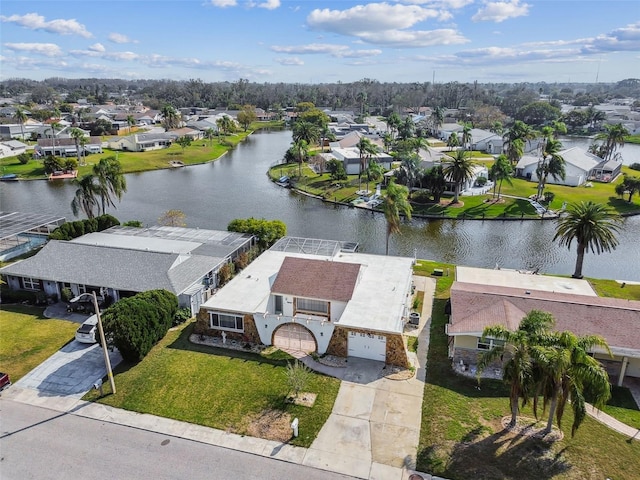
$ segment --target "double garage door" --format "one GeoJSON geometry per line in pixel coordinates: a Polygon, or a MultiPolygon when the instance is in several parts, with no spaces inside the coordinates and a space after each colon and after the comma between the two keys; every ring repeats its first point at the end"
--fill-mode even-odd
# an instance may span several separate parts
{"type": "Polygon", "coordinates": [[[284,349],[307,352],[312,352],[316,351],[316,343],[313,335],[307,328],[295,323],[289,323],[281,326],[274,332],[274,338],[273,342],[274,346],[284,349]]]}
{"type": "Polygon", "coordinates": [[[349,331],[348,342],[348,355],[351,356],[386,362],[386,337],[382,335],[360,332],[349,331]]]}

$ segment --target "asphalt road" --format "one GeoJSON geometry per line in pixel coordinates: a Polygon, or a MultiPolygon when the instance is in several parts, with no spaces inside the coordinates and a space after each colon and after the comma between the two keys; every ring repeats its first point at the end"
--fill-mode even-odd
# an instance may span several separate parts
{"type": "Polygon", "coordinates": [[[0,476],[2,480],[49,479],[81,480],[92,479],[191,479],[273,480],[277,479],[334,480],[352,478],[307,467],[138,429],[86,418],[7,400],[0,398],[0,476]]]}

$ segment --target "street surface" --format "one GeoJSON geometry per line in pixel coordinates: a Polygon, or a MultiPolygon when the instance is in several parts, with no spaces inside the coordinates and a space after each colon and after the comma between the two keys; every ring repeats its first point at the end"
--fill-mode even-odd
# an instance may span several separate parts
{"type": "Polygon", "coordinates": [[[284,479],[327,480],[350,479],[350,477],[303,466],[139,429],[87,418],[11,401],[0,398],[0,476],[1,480],[50,479],[82,480],[99,478],[120,479],[189,479],[280,480],[284,479]]]}

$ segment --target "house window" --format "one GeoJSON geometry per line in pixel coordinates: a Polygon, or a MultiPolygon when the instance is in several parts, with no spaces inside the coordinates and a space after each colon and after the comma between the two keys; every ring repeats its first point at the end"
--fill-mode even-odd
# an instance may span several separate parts
{"type": "Polygon", "coordinates": [[[329,302],[318,300],[314,300],[302,298],[296,298],[296,307],[298,311],[302,311],[316,314],[327,315],[329,311],[329,302]]]}
{"type": "Polygon", "coordinates": [[[490,350],[495,347],[504,345],[504,340],[500,340],[489,338],[478,338],[477,343],[477,349],[484,350],[490,350]]]}
{"type": "Polygon", "coordinates": [[[224,313],[210,313],[210,322],[211,328],[226,330],[244,332],[243,316],[224,313]]]}
{"type": "Polygon", "coordinates": [[[40,281],[37,279],[28,277],[24,277],[23,280],[23,288],[26,290],[33,290],[37,291],[40,290],[40,281]]]}
{"type": "Polygon", "coordinates": [[[275,304],[274,309],[276,314],[282,314],[283,312],[283,297],[280,295],[276,295],[274,300],[275,304]]]}

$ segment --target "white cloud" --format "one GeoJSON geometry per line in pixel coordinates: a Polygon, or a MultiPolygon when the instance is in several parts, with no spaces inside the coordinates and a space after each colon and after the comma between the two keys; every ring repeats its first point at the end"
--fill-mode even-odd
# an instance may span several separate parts
{"type": "Polygon", "coordinates": [[[480,8],[476,14],[472,18],[473,22],[484,21],[492,21],[498,23],[502,22],[508,19],[528,15],[530,5],[524,3],[520,4],[520,0],[512,0],[508,2],[485,2],[484,7],[480,8]]]}
{"type": "Polygon", "coordinates": [[[96,43],[88,47],[88,50],[95,52],[105,52],[106,50],[104,46],[100,43],[96,43]]]}
{"type": "Polygon", "coordinates": [[[450,13],[432,9],[428,9],[415,5],[408,5],[380,3],[365,5],[359,5],[346,10],[317,9],[312,11],[307,18],[307,23],[312,29],[327,31],[343,35],[355,37],[364,42],[376,45],[384,45],[392,47],[422,47],[426,46],[460,44],[468,41],[463,35],[453,29],[421,30],[410,30],[415,24],[430,19],[450,19],[450,13]]]}
{"type": "Polygon", "coordinates": [[[111,42],[119,44],[132,43],[137,43],[137,42],[131,39],[126,35],[114,32],[109,34],[108,38],[111,42]]]}
{"type": "Polygon", "coordinates": [[[286,57],[282,58],[275,58],[274,61],[282,65],[291,66],[300,66],[304,65],[304,61],[303,61],[297,57],[286,57]]]}
{"type": "Polygon", "coordinates": [[[474,2],[474,0],[395,0],[401,3],[419,5],[428,5],[435,8],[455,9],[459,9],[474,2]]]}
{"type": "Polygon", "coordinates": [[[77,35],[90,39],[93,35],[86,30],[85,26],[81,24],[74,19],[64,20],[66,19],[58,19],[46,21],[44,16],[39,15],[36,13],[29,13],[24,15],[0,16],[0,21],[7,23],[14,23],[30,30],[40,30],[63,35],[77,35]]]}
{"type": "Polygon", "coordinates": [[[237,5],[237,1],[235,0],[211,0],[211,2],[210,2],[212,6],[221,8],[232,7],[237,5]]]}
{"type": "Polygon", "coordinates": [[[27,52],[27,53],[43,55],[48,57],[61,56],[62,52],[59,46],[55,44],[49,43],[3,43],[4,47],[10,50],[21,52],[27,52]]]}
{"type": "Polygon", "coordinates": [[[326,54],[338,58],[356,58],[380,55],[382,51],[377,49],[365,50],[353,50],[348,47],[343,45],[327,44],[306,44],[308,45],[290,46],[272,46],[271,50],[279,53],[298,54],[326,54]]]}
{"type": "Polygon", "coordinates": [[[279,8],[281,4],[280,0],[267,0],[265,1],[256,5],[260,8],[263,8],[269,10],[273,10],[279,8]]]}

